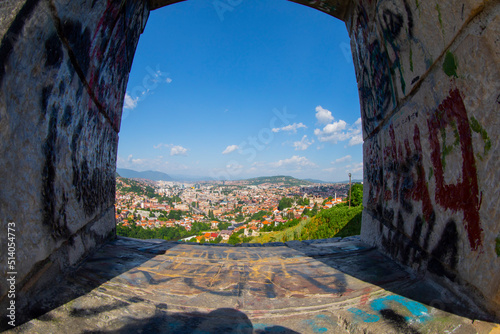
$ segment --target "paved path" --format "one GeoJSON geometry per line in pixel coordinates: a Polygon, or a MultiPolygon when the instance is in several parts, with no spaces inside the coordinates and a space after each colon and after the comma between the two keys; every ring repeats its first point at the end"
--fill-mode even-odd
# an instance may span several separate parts
{"type": "Polygon", "coordinates": [[[376,250],[353,238],[269,244],[265,247],[245,247],[207,246],[120,238],[104,247],[52,291],[46,293],[45,300],[40,306],[51,311],[16,328],[12,333],[348,333],[500,333],[500,326],[476,319],[471,315],[469,307],[432,282],[414,277],[376,250]]]}

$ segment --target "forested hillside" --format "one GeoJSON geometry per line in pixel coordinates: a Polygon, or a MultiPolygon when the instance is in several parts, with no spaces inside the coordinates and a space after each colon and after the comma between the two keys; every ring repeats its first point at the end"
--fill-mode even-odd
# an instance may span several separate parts
{"type": "Polygon", "coordinates": [[[362,205],[350,208],[345,205],[338,205],[326,210],[322,211],[312,218],[310,220],[304,227],[301,232],[301,240],[318,239],[336,237],[344,237],[354,235],[359,235],[361,230],[361,224],[363,207],[362,205]]]}

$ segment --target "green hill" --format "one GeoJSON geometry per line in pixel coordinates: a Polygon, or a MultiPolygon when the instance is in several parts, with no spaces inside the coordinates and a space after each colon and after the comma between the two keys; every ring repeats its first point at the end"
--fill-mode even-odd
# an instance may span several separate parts
{"type": "Polygon", "coordinates": [[[343,206],[339,205],[327,210],[322,211],[315,216],[309,219],[301,221],[298,225],[281,231],[273,232],[261,232],[259,237],[255,237],[249,242],[254,243],[264,243],[278,241],[284,242],[294,240],[301,240],[322,239],[336,237],[346,237],[360,234],[361,230],[362,206],[352,207],[343,206]]]}
{"type": "Polygon", "coordinates": [[[312,218],[304,227],[301,231],[301,236],[302,240],[316,239],[320,239],[334,237],[345,237],[360,234],[362,217],[363,205],[352,207],[338,205],[326,210],[322,211],[312,218]]]}
{"type": "Polygon", "coordinates": [[[284,242],[294,240],[301,240],[301,232],[303,228],[311,219],[301,221],[297,226],[290,227],[282,231],[270,232],[261,232],[259,237],[254,237],[250,242],[253,243],[263,243],[279,241],[280,242],[284,242]]]}

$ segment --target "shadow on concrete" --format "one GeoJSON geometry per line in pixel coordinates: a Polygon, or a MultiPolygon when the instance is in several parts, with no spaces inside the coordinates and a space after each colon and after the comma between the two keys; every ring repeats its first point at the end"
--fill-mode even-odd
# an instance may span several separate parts
{"type": "MultiPolygon", "coordinates": [[[[230,308],[220,308],[206,314],[194,312],[195,313],[176,313],[170,314],[165,311],[167,309],[157,310],[153,316],[143,319],[123,319],[124,324],[117,329],[100,331],[98,333],[162,333],[180,334],[225,333],[256,334],[275,333],[292,334],[299,333],[285,327],[273,325],[255,328],[247,315],[240,311],[230,308]]],[[[82,333],[97,333],[94,331],[85,331],[82,333]]]]}
{"type": "MultiPolygon", "coordinates": [[[[153,258],[158,254],[176,246],[176,244],[154,243],[128,238],[119,238],[106,244],[92,254],[77,267],[69,269],[66,276],[54,280],[52,288],[40,292],[35,298],[31,298],[28,302],[29,313],[16,314],[16,327],[36,318],[49,320],[50,316],[44,314],[86,294],[113,278],[132,269],[153,258]],[[91,266],[91,271],[85,269],[91,266]]],[[[74,316],[91,315],[127,306],[124,302],[109,306],[81,311],[75,311],[74,316]]],[[[0,332],[9,329],[13,329],[4,320],[0,324],[0,332]]]]}
{"type": "MultiPolygon", "coordinates": [[[[142,266],[146,262],[178,245],[178,243],[150,240],[146,241],[120,237],[104,246],[63,279],[54,283],[53,289],[45,291],[32,301],[32,313],[25,315],[16,322],[18,326],[37,317],[40,322],[57,321],[49,311],[66,304],[67,320],[76,319],[92,319],[96,316],[109,314],[122,309],[120,317],[114,320],[113,330],[93,331],[97,333],[297,333],[292,330],[281,326],[253,324],[245,313],[231,308],[219,308],[209,313],[171,311],[166,303],[152,303],[136,295],[114,300],[108,304],[80,305],[75,300],[90,293],[106,293],[106,289],[103,285],[114,278],[142,266]],[[126,312],[133,303],[148,305],[154,314],[136,319],[126,312]]],[[[362,287],[360,291],[369,298],[370,292],[380,288],[429,306],[460,316],[479,320],[492,321],[491,317],[479,314],[467,304],[449,292],[426,280],[412,276],[402,267],[376,250],[358,242],[337,242],[335,247],[322,240],[287,243],[289,251],[281,249],[280,255],[284,258],[303,257],[297,251],[339,272],[327,277],[315,277],[309,270],[304,272],[290,267],[289,275],[299,277],[319,292],[338,296],[349,295],[349,275],[373,286],[362,287]]],[[[409,333],[419,333],[408,322],[404,315],[394,310],[390,301],[376,313],[397,331],[409,333]]],[[[234,291],[211,291],[185,276],[184,281],[188,288],[193,287],[206,294],[216,294],[222,297],[238,297],[249,279],[242,276],[234,291]]],[[[274,273],[258,292],[264,309],[264,304],[272,306],[279,292],[273,290],[275,282],[274,273]]],[[[145,283],[152,285],[159,284],[159,278],[150,277],[147,272],[142,276],[123,275],[121,279],[133,278],[128,284],[135,286],[145,283]]],[[[29,332],[33,323],[25,324],[20,332],[29,332]]],[[[238,246],[227,256],[236,259],[238,246]]],[[[265,251],[272,253],[272,247],[265,247],[265,251]]],[[[218,262],[214,259],[206,259],[207,262],[218,262]]],[[[215,249],[206,245],[208,255],[210,248],[215,249]]],[[[296,298],[291,294],[290,301],[296,298]]],[[[362,313],[361,317],[371,316],[362,313]]],[[[164,277],[168,282],[172,278],[164,277]]]]}

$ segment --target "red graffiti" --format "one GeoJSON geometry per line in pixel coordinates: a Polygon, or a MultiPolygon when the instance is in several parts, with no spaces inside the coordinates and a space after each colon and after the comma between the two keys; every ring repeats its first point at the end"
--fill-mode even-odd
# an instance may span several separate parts
{"type": "Polygon", "coordinates": [[[450,91],[449,97],[442,102],[428,122],[430,135],[431,155],[436,183],[436,189],[435,196],[436,202],[446,209],[459,210],[463,211],[466,228],[470,245],[473,250],[477,250],[482,243],[479,211],[481,203],[478,186],[476,167],[472,143],[472,136],[465,106],[459,91],[457,89],[450,91]],[[462,156],[462,181],[455,184],[445,184],[444,177],[444,169],[441,154],[441,145],[439,139],[440,129],[456,125],[458,131],[462,156]]]}
{"type": "Polygon", "coordinates": [[[363,294],[360,300],[360,301],[359,305],[363,306],[367,304],[367,303],[370,298],[370,293],[372,289],[373,288],[367,287],[362,290],[363,294]]]}
{"type": "MultiPolygon", "coordinates": [[[[398,166],[404,166],[403,169],[416,168],[416,178],[411,188],[407,188],[402,191],[402,182],[404,182],[405,174],[400,170],[396,171],[395,169],[391,170],[396,176],[394,182],[394,188],[392,196],[394,200],[399,201],[401,196],[407,200],[412,199],[418,201],[422,201],[423,212],[425,220],[428,222],[430,221],[434,211],[426,181],[426,175],[422,159],[423,155],[421,141],[420,131],[417,124],[414,128],[413,142],[415,147],[415,155],[410,146],[410,142],[408,138],[404,139],[404,147],[406,154],[403,154],[403,144],[396,145],[396,137],[393,125],[389,127],[389,134],[392,145],[384,148],[384,158],[397,163],[398,166]]],[[[385,189],[384,200],[389,200],[391,196],[391,192],[385,189]]],[[[386,163],[387,167],[391,163],[386,163]]]]}
{"type": "MultiPolygon", "coordinates": [[[[422,206],[424,217],[426,221],[430,221],[432,215],[434,211],[431,200],[429,194],[428,187],[426,181],[426,176],[424,168],[421,162],[417,166],[417,178],[415,187],[413,193],[413,200],[422,200],[422,206]]],[[[421,143],[420,131],[417,125],[415,125],[413,141],[414,141],[415,149],[418,153],[418,156],[421,158],[423,154],[421,143]]]]}

